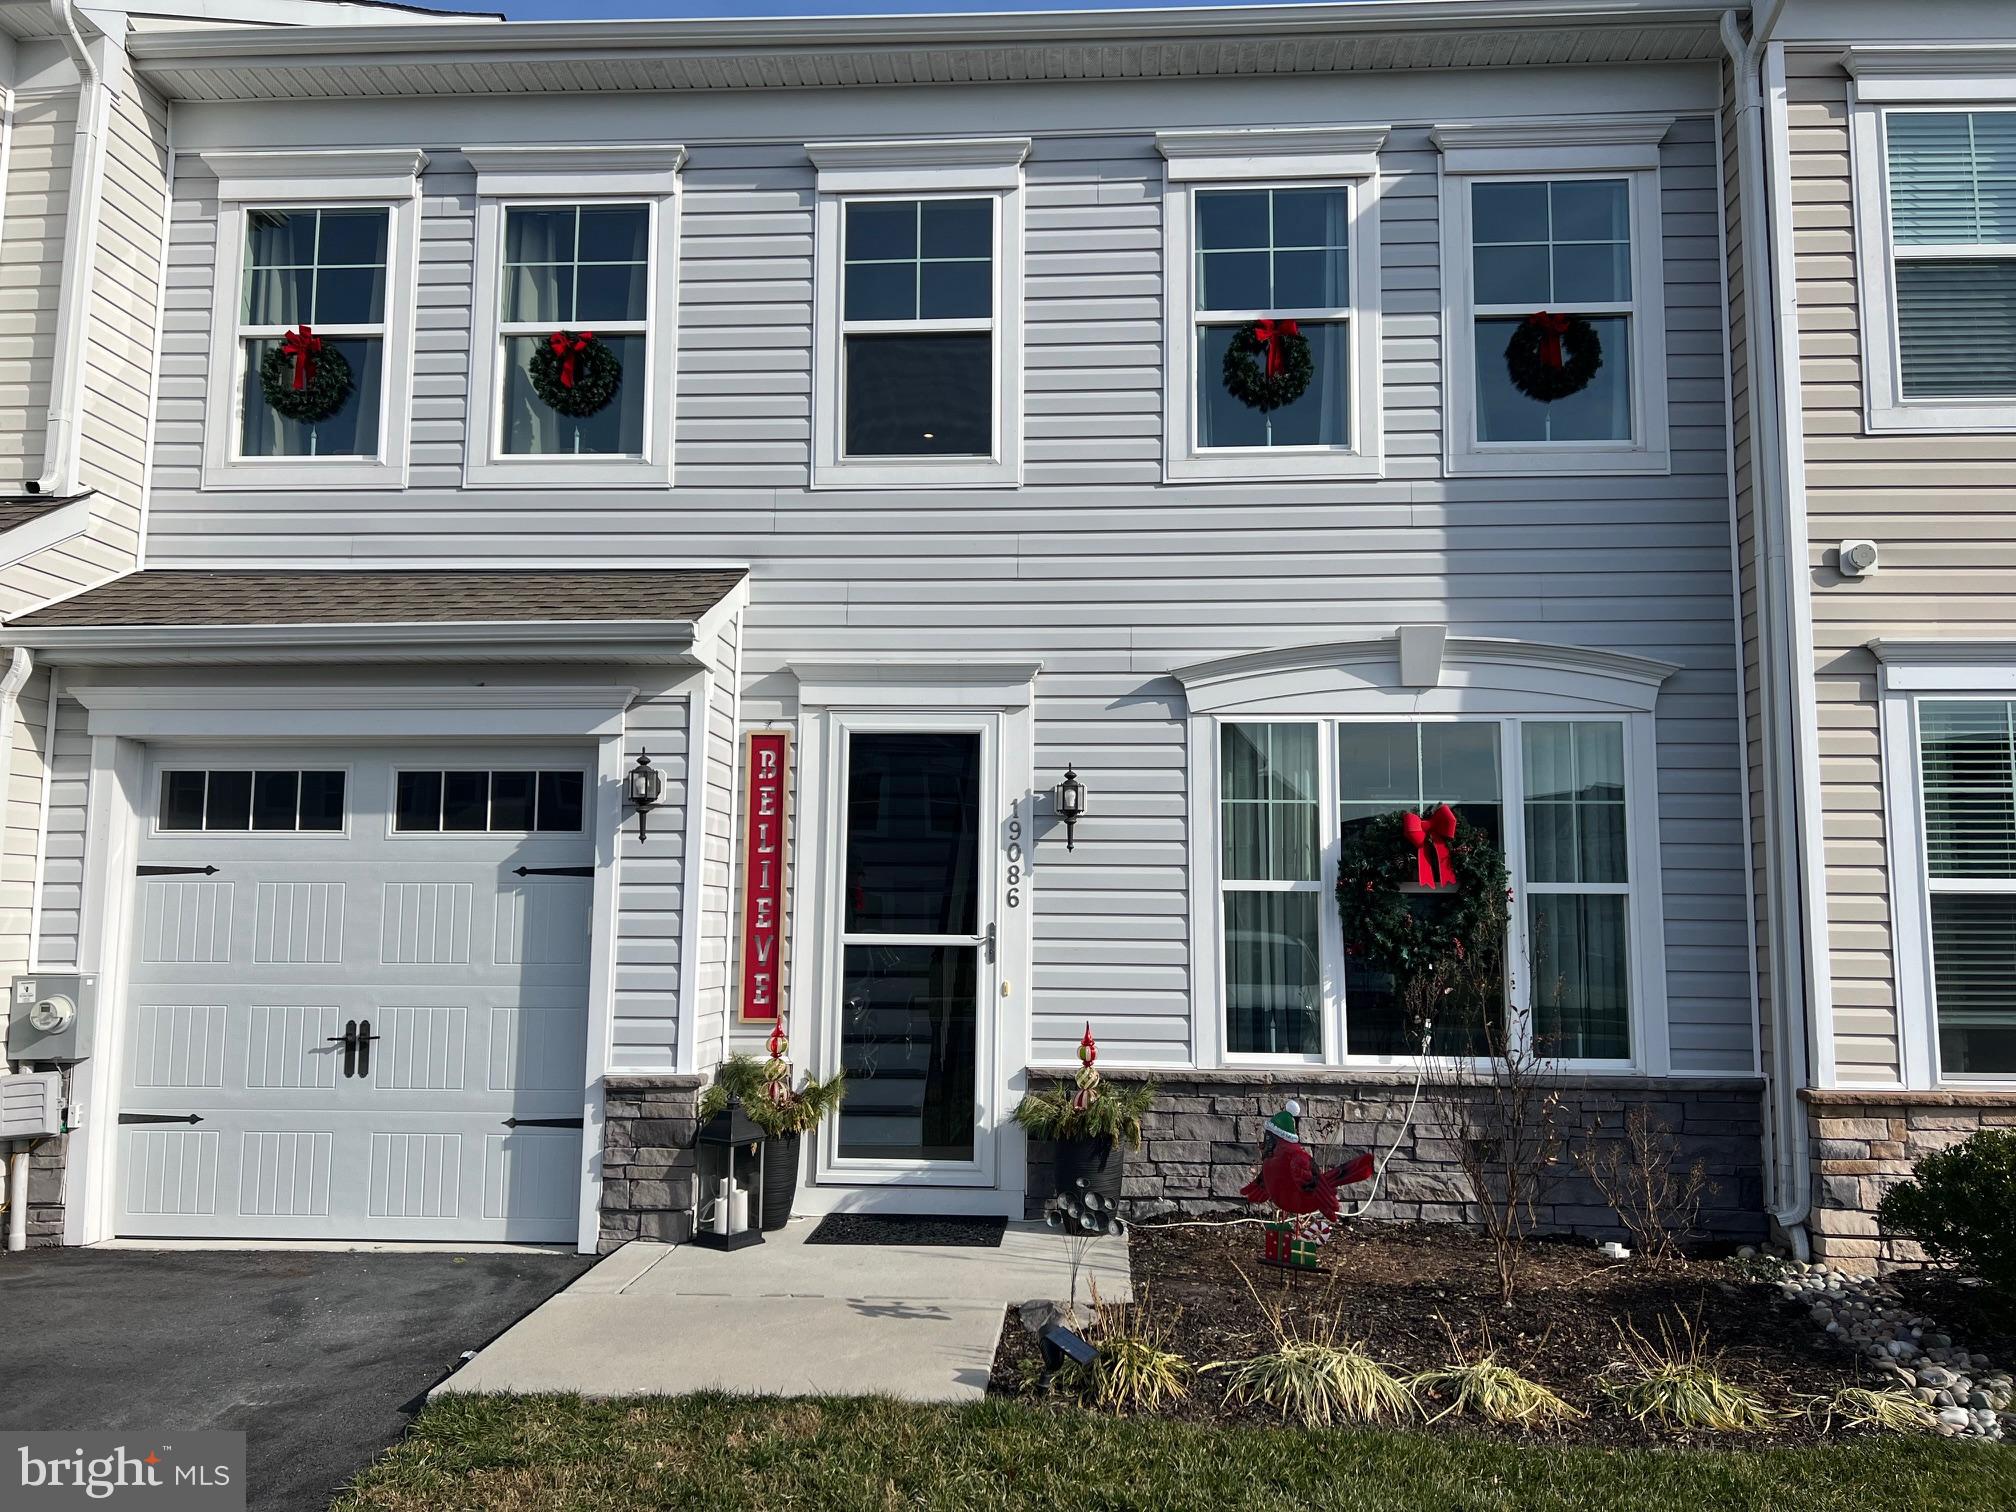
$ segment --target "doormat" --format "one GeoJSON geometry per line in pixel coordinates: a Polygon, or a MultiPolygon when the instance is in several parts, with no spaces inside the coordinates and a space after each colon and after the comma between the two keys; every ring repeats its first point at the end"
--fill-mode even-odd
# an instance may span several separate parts
{"type": "Polygon", "coordinates": [[[1008,1221],[1001,1217],[882,1215],[835,1212],[822,1219],[807,1238],[806,1244],[959,1247],[999,1247],[1008,1221]]]}

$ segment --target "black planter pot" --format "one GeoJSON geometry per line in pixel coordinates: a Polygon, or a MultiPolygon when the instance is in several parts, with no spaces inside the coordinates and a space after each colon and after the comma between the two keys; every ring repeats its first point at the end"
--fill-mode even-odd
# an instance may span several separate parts
{"type": "Polygon", "coordinates": [[[762,1193],[761,1230],[770,1233],[784,1228],[790,1219],[798,1182],[801,1134],[772,1135],[766,1142],[762,1193]]]}
{"type": "Polygon", "coordinates": [[[1063,1140],[1054,1142],[1053,1193],[1059,1195],[1075,1192],[1090,1192],[1116,1204],[1121,1195],[1125,1147],[1111,1137],[1063,1140]]]}

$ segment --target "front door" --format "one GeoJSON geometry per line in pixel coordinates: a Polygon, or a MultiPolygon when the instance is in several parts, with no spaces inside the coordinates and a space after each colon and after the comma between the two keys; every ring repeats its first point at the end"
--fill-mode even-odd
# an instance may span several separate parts
{"type": "Polygon", "coordinates": [[[993,889],[983,838],[994,826],[994,775],[989,726],[951,723],[922,728],[849,724],[843,727],[835,789],[843,797],[838,871],[836,991],[838,1063],[848,1075],[848,1092],[822,1151],[828,1179],[985,1186],[993,1180],[993,1146],[983,1091],[991,1082],[996,936],[993,889]]]}

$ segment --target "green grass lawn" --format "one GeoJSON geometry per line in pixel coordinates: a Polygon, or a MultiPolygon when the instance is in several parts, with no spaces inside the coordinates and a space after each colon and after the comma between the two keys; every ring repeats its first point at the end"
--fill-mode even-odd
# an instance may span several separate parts
{"type": "Polygon", "coordinates": [[[957,1407],[919,1407],[882,1400],[697,1397],[606,1402],[570,1398],[449,1397],[426,1408],[405,1440],[364,1473],[336,1505],[343,1512],[579,1508],[610,1512],[681,1507],[1031,1509],[1147,1508],[1298,1509],[1599,1509],[1791,1512],[1933,1512],[2016,1507],[2016,1449],[1911,1437],[1799,1450],[1622,1451],[1514,1445],[1444,1434],[1205,1427],[993,1402],[957,1407]]]}

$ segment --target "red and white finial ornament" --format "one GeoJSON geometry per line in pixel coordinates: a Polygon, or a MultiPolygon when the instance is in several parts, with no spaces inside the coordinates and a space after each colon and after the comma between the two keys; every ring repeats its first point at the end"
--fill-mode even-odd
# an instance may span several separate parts
{"type": "Polygon", "coordinates": [[[1096,1061],[1097,1049],[1088,1021],[1078,1049],[1078,1056],[1082,1064],[1089,1067],[1096,1061]]]}
{"type": "Polygon", "coordinates": [[[772,1030],[767,1043],[768,1053],[772,1059],[782,1059],[788,1046],[788,1041],[785,1035],[780,1021],[772,1030]]]}

